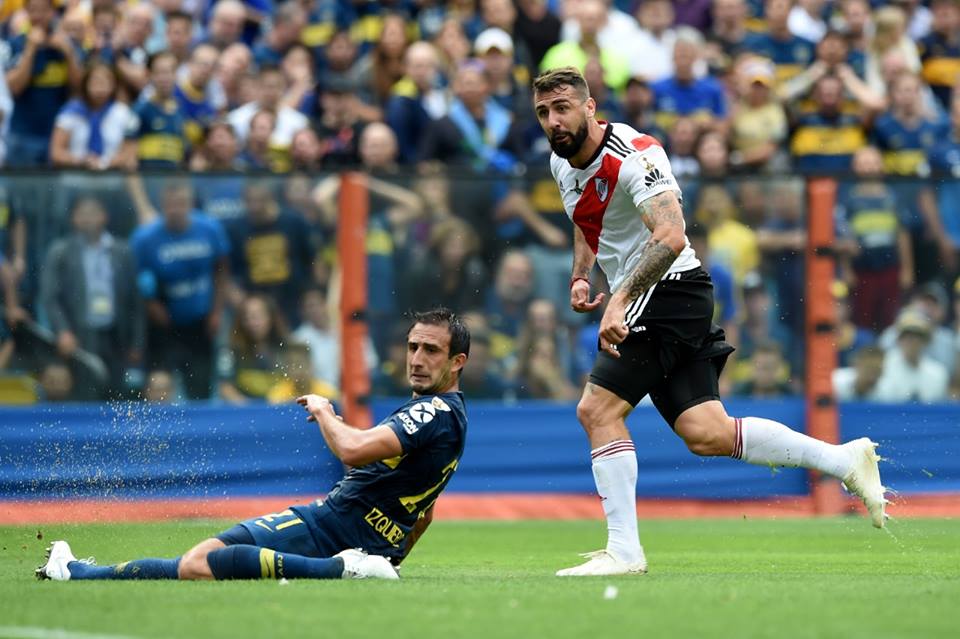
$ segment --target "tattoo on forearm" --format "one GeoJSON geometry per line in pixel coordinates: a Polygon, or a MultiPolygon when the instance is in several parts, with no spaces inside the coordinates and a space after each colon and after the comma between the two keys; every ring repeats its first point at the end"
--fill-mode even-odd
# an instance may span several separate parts
{"type": "Polygon", "coordinates": [[[675,251],[655,237],[657,229],[673,226],[683,229],[683,217],[675,195],[668,192],[649,199],[641,204],[640,211],[647,225],[655,234],[642,248],[640,261],[624,282],[624,290],[630,302],[637,299],[654,284],[661,279],[678,256],[675,251]]]}

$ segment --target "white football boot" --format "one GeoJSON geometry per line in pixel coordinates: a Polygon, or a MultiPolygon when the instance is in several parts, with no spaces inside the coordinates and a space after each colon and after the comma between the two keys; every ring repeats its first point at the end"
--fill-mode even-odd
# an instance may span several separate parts
{"type": "Polygon", "coordinates": [[[877,445],[868,438],[862,438],[843,444],[851,452],[851,467],[841,481],[848,492],[860,498],[865,505],[870,515],[874,527],[883,528],[886,518],[885,507],[888,502],[884,497],[885,489],[881,482],[878,463],[881,459],[875,452],[877,445]]]}
{"type": "Polygon", "coordinates": [[[640,560],[634,563],[627,563],[617,558],[606,550],[602,550],[586,553],[581,556],[589,559],[584,563],[575,567],[559,570],[555,575],[560,577],[575,576],[604,576],[638,574],[645,574],[647,570],[647,563],[642,550],[640,560]]]}
{"type": "Polygon", "coordinates": [[[73,554],[69,545],[66,541],[54,541],[47,549],[46,555],[47,559],[46,563],[38,567],[35,572],[36,577],[41,580],[67,581],[71,578],[69,570],[67,566],[71,562],[78,560],[73,554]]]}
{"type": "Polygon", "coordinates": [[[343,560],[344,564],[342,579],[356,579],[375,578],[391,580],[399,580],[399,575],[397,571],[387,558],[379,555],[370,555],[359,549],[347,549],[335,555],[343,560]]]}

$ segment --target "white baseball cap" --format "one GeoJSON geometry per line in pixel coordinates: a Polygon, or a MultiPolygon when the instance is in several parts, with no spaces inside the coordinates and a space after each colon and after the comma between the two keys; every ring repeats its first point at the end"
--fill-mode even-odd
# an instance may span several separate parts
{"type": "Polygon", "coordinates": [[[492,49],[496,49],[504,53],[513,53],[514,50],[512,38],[507,32],[499,28],[493,27],[485,30],[478,35],[474,44],[474,50],[477,55],[483,55],[487,53],[492,49]]]}

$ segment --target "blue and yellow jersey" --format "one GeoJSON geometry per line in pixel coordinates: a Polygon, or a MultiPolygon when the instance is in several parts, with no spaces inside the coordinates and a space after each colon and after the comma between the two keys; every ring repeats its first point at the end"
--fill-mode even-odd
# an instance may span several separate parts
{"type": "Polygon", "coordinates": [[[168,169],[182,166],[186,157],[186,124],[175,99],[171,99],[162,104],[149,100],[143,100],[135,105],[133,117],[127,131],[127,139],[136,140],[138,145],[137,155],[141,168],[168,169]]]}
{"type": "Polygon", "coordinates": [[[777,39],[766,33],[752,33],[746,39],[743,45],[744,49],[769,59],[775,64],[777,84],[781,84],[797,75],[805,69],[813,62],[815,55],[815,45],[807,40],[794,36],[786,40],[777,39]]]}
{"type": "Polygon", "coordinates": [[[960,75],[960,39],[951,43],[947,38],[939,34],[932,33],[917,43],[921,53],[922,71],[922,77],[930,86],[936,96],[945,107],[950,104],[952,88],[960,75]]]}
{"type": "Polygon", "coordinates": [[[878,271],[895,267],[899,264],[898,245],[898,233],[901,226],[899,217],[897,200],[892,189],[878,181],[851,185],[846,193],[841,193],[840,201],[849,235],[855,238],[860,248],[860,252],[853,260],[853,267],[859,271],[878,271]]]}
{"type": "Polygon", "coordinates": [[[205,128],[215,119],[217,114],[216,110],[208,100],[205,91],[194,88],[184,77],[176,86],[174,90],[174,96],[180,112],[184,119],[184,130],[189,143],[194,146],[203,144],[205,128]]]}
{"type": "Polygon", "coordinates": [[[908,126],[894,117],[891,113],[887,112],[880,116],[874,124],[872,134],[873,142],[883,153],[885,169],[888,173],[903,175],[925,175],[929,169],[928,154],[948,132],[944,123],[936,123],[925,120],[914,126],[908,126]]]}
{"type": "Polygon", "coordinates": [[[716,119],[724,118],[727,113],[726,100],[722,86],[714,78],[704,78],[696,80],[689,84],[682,84],[672,77],[653,84],[655,120],[657,126],[668,131],[679,116],[691,117],[703,123],[716,119]]]}
{"type": "Polygon", "coordinates": [[[449,392],[436,395],[427,395],[411,399],[376,426],[392,429],[399,439],[403,450],[400,456],[351,469],[329,492],[325,504],[341,516],[366,551],[400,559],[405,553],[405,538],[422,514],[435,502],[459,466],[465,443],[467,424],[462,392],[449,392]]]}
{"type": "Polygon", "coordinates": [[[866,134],[858,116],[845,113],[832,117],[827,117],[818,113],[812,113],[799,116],[791,142],[790,150],[794,158],[795,168],[804,173],[827,173],[849,171],[853,154],[867,143],[866,134]]]}
{"type": "MultiPolygon", "coordinates": [[[[10,123],[10,133],[38,137],[51,137],[56,116],[69,98],[69,69],[66,57],[60,50],[46,46],[39,46],[35,52],[29,85],[15,100],[15,107],[10,123]]],[[[22,34],[13,38],[10,43],[10,58],[4,70],[13,69],[19,62],[26,45],[26,35],[22,34]]]]}

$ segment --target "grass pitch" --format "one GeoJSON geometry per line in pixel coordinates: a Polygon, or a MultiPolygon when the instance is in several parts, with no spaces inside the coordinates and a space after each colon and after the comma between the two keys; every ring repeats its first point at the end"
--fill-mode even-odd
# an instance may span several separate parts
{"type": "Polygon", "coordinates": [[[301,637],[386,639],[445,637],[603,638],[636,637],[870,637],[957,637],[960,619],[960,520],[908,520],[890,523],[890,533],[874,530],[864,518],[815,520],[705,520],[641,522],[641,532],[652,570],[647,576],[560,580],[552,572],[577,562],[577,552],[596,549],[606,537],[602,522],[437,522],[404,565],[400,582],[328,581],[180,583],[176,582],[36,582],[32,573],[49,541],[65,537],[79,556],[95,555],[102,564],[145,556],[175,556],[200,539],[218,532],[234,522],[169,522],[152,524],[0,527],[0,637],[110,638],[115,637],[301,637]]]}

